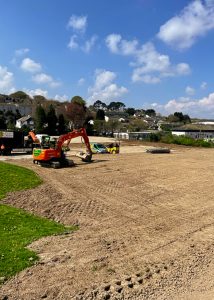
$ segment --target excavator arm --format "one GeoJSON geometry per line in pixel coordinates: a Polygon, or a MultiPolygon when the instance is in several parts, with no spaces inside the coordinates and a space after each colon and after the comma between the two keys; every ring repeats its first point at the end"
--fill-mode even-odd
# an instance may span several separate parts
{"type": "Polygon", "coordinates": [[[28,133],[29,135],[32,139],[34,143],[39,144],[40,144],[40,141],[39,140],[33,131],[31,131],[28,133]]]}
{"type": "Polygon", "coordinates": [[[62,135],[59,138],[56,145],[56,150],[60,151],[62,150],[62,146],[65,141],[70,140],[77,137],[82,137],[86,146],[86,154],[81,153],[76,156],[80,157],[83,161],[90,162],[92,157],[92,153],[88,136],[87,135],[85,128],[80,128],[82,129],[72,131],[72,132],[62,135]]]}

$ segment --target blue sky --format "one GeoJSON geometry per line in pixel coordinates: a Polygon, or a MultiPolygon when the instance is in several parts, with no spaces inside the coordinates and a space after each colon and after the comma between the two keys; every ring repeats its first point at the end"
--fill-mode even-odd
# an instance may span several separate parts
{"type": "Polygon", "coordinates": [[[192,117],[214,118],[214,61],[213,57],[214,49],[214,0],[175,1],[169,0],[70,0],[0,0],[0,93],[8,94],[21,89],[32,96],[40,94],[48,98],[56,99],[60,101],[69,100],[76,95],[80,95],[90,104],[99,99],[104,102],[121,101],[125,103],[127,107],[146,108],[152,108],[165,115],[179,111],[187,113],[192,117]]]}

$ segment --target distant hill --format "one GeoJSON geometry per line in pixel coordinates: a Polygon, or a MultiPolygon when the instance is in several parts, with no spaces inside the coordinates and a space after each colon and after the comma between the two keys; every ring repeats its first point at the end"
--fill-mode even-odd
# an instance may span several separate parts
{"type": "Polygon", "coordinates": [[[9,104],[7,103],[16,104],[21,104],[32,105],[33,99],[29,96],[23,92],[18,92],[8,95],[0,94],[0,103],[3,104],[9,104]]]}

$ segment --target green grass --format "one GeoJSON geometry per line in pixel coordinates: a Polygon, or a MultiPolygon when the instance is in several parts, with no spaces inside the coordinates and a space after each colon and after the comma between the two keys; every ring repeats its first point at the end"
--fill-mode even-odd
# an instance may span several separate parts
{"type": "Polygon", "coordinates": [[[42,181],[34,172],[25,168],[1,162],[0,165],[0,198],[1,200],[5,196],[7,192],[9,192],[28,189],[31,188],[38,186],[42,181]]]}
{"type": "MultiPolygon", "coordinates": [[[[33,241],[42,237],[54,234],[58,234],[77,229],[74,227],[67,228],[61,224],[30,214],[18,209],[5,205],[0,205],[0,277],[3,277],[5,280],[27,267],[31,266],[38,258],[36,253],[25,248],[28,245],[33,241]]],[[[43,181],[33,172],[24,168],[4,163],[0,163],[0,199],[5,198],[6,193],[11,191],[22,190],[35,187],[43,181]]]]}

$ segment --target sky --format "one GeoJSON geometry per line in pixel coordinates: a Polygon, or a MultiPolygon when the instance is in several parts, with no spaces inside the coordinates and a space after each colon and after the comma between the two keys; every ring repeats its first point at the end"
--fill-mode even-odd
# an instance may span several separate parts
{"type": "Polygon", "coordinates": [[[8,94],[20,90],[25,92],[31,96],[42,95],[49,99],[53,99],[61,101],[69,100],[77,94],[87,101],[88,106],[93,104],[96,100],[100,100],[108,104],[112,101],[121,101],[128,107],[147,109],[151,108],[164,115],[168,115],[177,111],[188,114],[192,117],[214,119],[214,0],[173,1],[168,0],[65,0],[0,0],[0,94],[8,94]]]}

